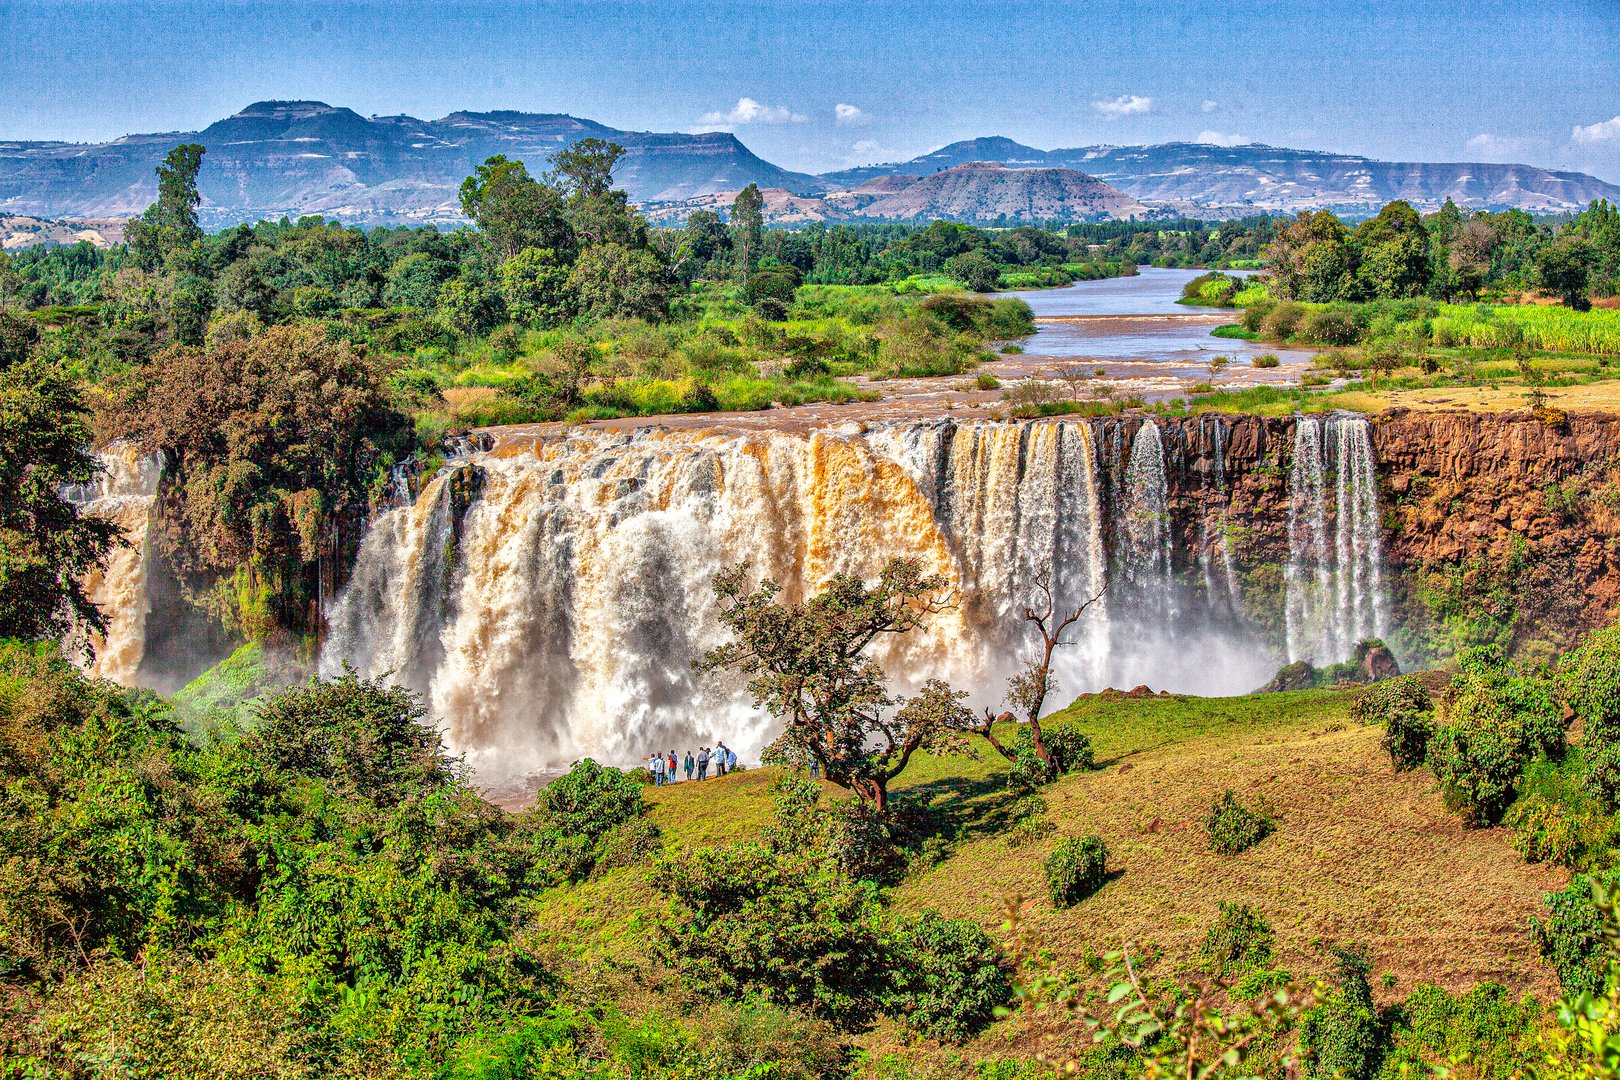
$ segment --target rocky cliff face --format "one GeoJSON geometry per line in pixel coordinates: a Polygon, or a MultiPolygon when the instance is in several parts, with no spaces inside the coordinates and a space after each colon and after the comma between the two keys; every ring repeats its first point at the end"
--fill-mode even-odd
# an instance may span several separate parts
{"type": "MultiPolygon", "coordinates": [[[[1381,534],[1395,638],[1404,657],[1494,642],[1533,659],[1546,658],[1590,629],[1620,616],[1620,418],[1601,415],[1537,418],[1524,413],[1407,412],[1370,419],[1377,464],[1381,534]]],[[[1212,540],[1211,506],[1226,513],[1231,552],[1246,578],[1248,602],[1257,615],[1266,615],[1266,595],[1288,558],[1295,418],[1232,417],[1221,420],[1223,478],[1214,477],[1216,425],[1212,418],[1160,421],[1166,444],[1170,512],[1179,550],[1190,564],[1212,540]]]]}

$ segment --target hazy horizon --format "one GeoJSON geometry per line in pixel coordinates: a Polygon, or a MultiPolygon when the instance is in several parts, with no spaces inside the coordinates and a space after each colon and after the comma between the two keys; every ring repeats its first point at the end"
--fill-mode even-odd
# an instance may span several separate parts
{"type": "Polygon", "coordinates": [[[197,130],[260,99],[319,100],[367,115],[407,114],[431,120],[459,110],[567,113],[631,131],[732,130],[754,153],[786,168],[810,172],[909,159],[960,139],[1000,135],[1043,149],[1098,144],[1255,142],[1394,160],[1519,162],[1620,180],[1620,5],[1609,0],[1527,3],[1486,11],[1454,0],[1255,2],[1211,20],[1207,4],[1109,1],[1082,5],[1035,0],[927,5],[829,0],[807,3],[424,3],[419,0],[247,4],[229,0],[5,0],[0,5],[0,59],[10,76],[0,88],[0,139],[100,142],[135,133],[197,130]]]}

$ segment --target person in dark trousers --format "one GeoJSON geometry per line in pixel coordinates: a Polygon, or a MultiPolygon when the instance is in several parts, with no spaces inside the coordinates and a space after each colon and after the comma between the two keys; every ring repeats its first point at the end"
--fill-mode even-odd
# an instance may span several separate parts
{"type": "Polygon", "coordinates": [[[672,750],[668,752],[667,765],[667,772],[668,782],[673,783],[678,780],[678,765],[676,752],[672,750]]]}
{"type": "Polygon", "coordinates": [[[810,755],[808,765],[808,772],[811,779],[818,779],[820,774],[820,764],[817,758],[810,755]]]}
{"type": "Polygon", "coordinates": [[[729,751],[723,742],[718,742],[715,750],[716,776],[723,776],[726,774],[729,751]]]}
{"type": "Polygon", "coordinates": [[[687,750],[684,760],[684,770],[688,781],[693,780],[696,764],[692,751],[687,750]]]}
{"type": "Polygon", "coordinates": [[[707,747],[700,747],[697,757],[697,779],[701,781],[705,780],[710,759],[709,751],[707,747]]]}

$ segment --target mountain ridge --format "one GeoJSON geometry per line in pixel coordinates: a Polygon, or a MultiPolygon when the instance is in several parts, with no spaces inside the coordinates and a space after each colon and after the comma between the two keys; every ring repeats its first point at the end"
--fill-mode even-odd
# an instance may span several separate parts
{"type": "Polygon", "coordinates": [[[1372,211],[1393,199],[1405,199],[1422,210],[1438,208],[1449,197],[1461,207],[1552,212],[1581,209],[1596,198],[1620,199],[1620,187],[1587,174],[1520,164],[1469,162],[1389,162],[1362,156],[1249,143],[1230,146],[1196,142],[1174,142],[1141,146],[1097,145],[1044,151],[997,136],[958,141],[908,161],[859,167],[823,174],[820,178],[835,187],[863,183],[888,174],[925,175],[967,160],[996,160],[1015,168],[1067,167],[1084,171],[1140,200],[1191,209],[1201,206],[1252,212],[1290,212],[1307,209],[1328,209],[1358,213],[1372,211]]]}
{"type": "Polygon", "coordinates": [[[861,166],[816,176],[782,168],[754,154],[731,132],[631,132],[565,113],[460,110],[430,121],[403,114],[371,117],[317,100],[258,101],[197,131],[132,134],[108,142],[0,141],[0,213],[55,220],[127,219],[155,198],[155,167],[172,145],[193,140],[208,148],[200,178],[203,223],[212,228],[269,218],[322,215],[357,224],[463,224],[458,195],[461,180],[493,153],[524,160],[538,174],[551,154],[581,138],[599,136],[626,147],[615,179],[658,220],[675,220],[751,183],[781,194],[779,224],[829,220],[916,220],[931,214],[964,214],[966,220],[1060,220],[1184,213],[1207,217],[1322,209],[1364,217],[1395,198],[1429,211],[1449,198],[1466,208],[1559,212],[1577,209],[1600,197],[1620,202],[1620,187],[1593,176],[1520,164],[1389,162],[1353,155],[1252,144],[1233,146],[1181,142],[1142,146],[1097,145],[1044,151],[1000,135],[957,141],[906,162],[861,166]],[[1004,172],[961,177],[948,198],[929,179],[967,164],[1005,165],[1004,172]]]}

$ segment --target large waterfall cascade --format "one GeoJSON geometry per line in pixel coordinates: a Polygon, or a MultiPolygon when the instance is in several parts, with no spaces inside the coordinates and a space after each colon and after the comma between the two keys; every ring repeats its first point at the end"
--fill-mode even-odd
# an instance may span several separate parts
{"type": "MultiPolygon", "coordinates": [[[[1137,684],[1196,693],[1242,693],[1264,682],[1284,659],[1343,660],[1358,639],[1382,632],[1385,619],[1374,458],[1366,420],[1341,416],[1298,420],[1288,488],[1286,627],[1265,628],[1244,614],[1241,552],[1229,544],[1229,425],[1206,418],[1166,428],[1152,418],[1019,423],[923,421],[805,433],[579,429],[550,437],[506,432],[464,447],[435,475],[399,484],[394,505],[373,517],[347,585],[329,605],[322,671],[386,675],[421,692],[445,727],[447,741],[490,783],[562,766],[584,754],[623,764],[655,750],[722,739],[745,756],[759,751],[773,732],[739,687],[693,676],[690,662],[721,641],[710,581],[717,570],[744,560],[798,600],[839,571],[871,576],[892,556],[911,555],[947,578],[959,602],[918,633],[885,643],[881,660],[901,691],[937,676],[971,691],[977,704],[994,705],[1033,639],[1021,616],[1048,583],[1061,609],[1102,592],[1059,654],[1057,704],[1082,691],[1137,684]]],[[[92,491],[68,493],[92,511],[114,515],[134,542],[92,586],[113,616],[96,670],[126,683],[138,672],[146,612],[144,534],[162,463],[114,448],[107,477],[92,491]]]]}

